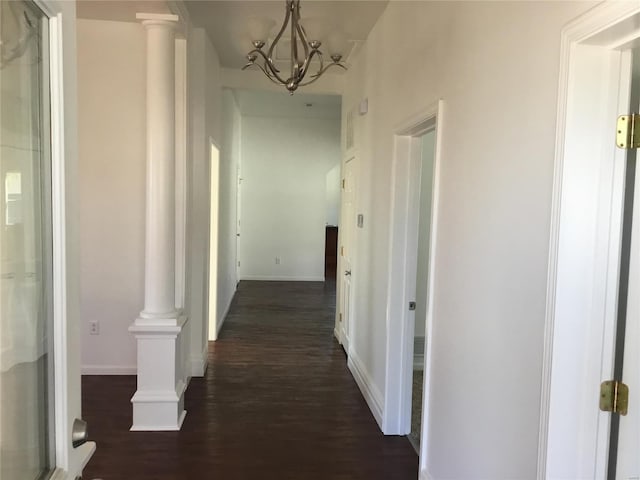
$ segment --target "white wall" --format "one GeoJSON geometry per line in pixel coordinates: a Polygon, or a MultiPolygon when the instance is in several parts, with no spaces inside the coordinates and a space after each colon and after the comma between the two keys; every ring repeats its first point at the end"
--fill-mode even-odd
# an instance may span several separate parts
{"type": "Polygon", "coordinates": [[[441,187],[435,283],[431,411],[427,434],[428,451],[424,461],[431,479],[490,479],[536,478],[536,468],[547,262],[559,60],[559,34],[563,25],[593,4],[577,2],[390,2],[347,75],[342,117],[363,98],[369,98],[369,114],[356,119],[360,171],[357,210],[370,220],[356,233],[357,261],[362,270],[354,272],[354,329],[357,334],[351,345],[377,390],[384,391],[386,330],[394,328],[396,319],[386,319],[390,212],[391,160],[395,127],[441,98],[444,102],[441,187]]]}
{"type": "Polygon", "coordinates": [[[242,116],[241,232],[239,256],[241,279],[277,280],[324,280],[324,257],[326,214],[326,173],[340,160],[340,119],[336,118],[242,116]],[[280,258],[280,263],[276,265],[275,257],[280,258]]]}
{"type": "Polygon", "coordinates": [[[326,176],[325,187],[326,195],[325,199],[326,205],[326,225],[338,226],[340,203],[340,164],[339,162],[327,172],[326,176]]]}
{"type": "MultiPolygon", "coordinates": [[[[144,244],[146,93],[146,48],[144,28],[137,22],[119,22],[83,19],[78,21],[80,179],[82,300],[81,311],[83,322],[83,364],[85,373],[136,373],[136,345],[127,328],[143,308],[144,288],[144,244]],[[88,321],[100,321],[100,335],[89,335],[88,321]]],[[[209,202],[209,142],[221,143],[221,92],[217,54],[202,29],[193,29],[188,38],[189,151],[187,171],[188,195],[186,289],[185,310],[189,318],[191,374],[202,375],[206,359],[208,324],[207,318],[209,202]]],[[[226,289],[222,298],[229,298],[229,279],[221,283],[226,289]]]]}
{"type": "Polygon", "coordinates": [[[136,373],[136,343],[128,328],[143,307],[144,289],[145,163],[145,101],[146,96],[145,63],[145,31],[139,23],[79,19],[77,23],[78,51],[79,181],[81,306],[82,332],[82,360],[84,373],[136,373]],[[90,321],[99,321],[100,335],[89,335],[90,321]]]}
{"type": "MultiPolygon", "coordinates": [[[[222,96],[222,140],[220,160],[219,223],[217,306],[217,321],[218,331],[220,330],[236,289],[237,281],[237,230],[236,226],[237,216],[237,174],[240,161],[241,116],[233,91],[224,88],[222,96]]],[[[209,339],[217,339],[217,332],[209,332],[209,339]]]]}
{"type": "Polygon", "coordinates": [[[188,199],[187,240],[188,288],[186,306],[190,320],[191,338],[191,346],[190,359],[193,375],[203,375],[207,356],[208,328],[208,289],[209,209],[210,197],[209,184],[210,172],[209,167],[210,141],[220,146],[221,132],[222,90],[220,84],[220,68],[217,53],[203,29],[197,27],[191,31],[188,42],[188,70],[191,154],[188,166],[188,199]]]}
{"type": "Polygon", "coordinates": [[[427,295],[429,264],[429,245],[431,226],[431,216],[433,171],[435,139],[435,131],[430,131],[422,137],[422,162],[420,188],[419,226],[416,289],[415,332],[414,337],[425,337],[427,307],[427,295]]]}

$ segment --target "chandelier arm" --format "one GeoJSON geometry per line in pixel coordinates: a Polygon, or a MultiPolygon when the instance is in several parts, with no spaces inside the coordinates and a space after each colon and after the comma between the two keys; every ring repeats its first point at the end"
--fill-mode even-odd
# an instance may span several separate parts
{"type": "MultiPolygon", "coordinates": [[[[305,77],[309,65],[314,56],[318,56],[320,62],[320,66],[319,70],[323,69],[323,57],[321,51],[317,49],[312,49],[310,54],[306,58],[302,68],[303,72],[303,74],[300,79],[301,80],[305,77]]],[[[298,85],[302,85],[301,83],[298,85]]]]}
{"type": "Polygon", "coordinates": [[[282,86],[284,85],[284,83],[275,78],[272,73],[271,73],[264,67],[261,64],[253,62],[249,62],[244,66],[242,68],[243,71],[250,67],[257,67],[264,73],[267,78],[277,85],[282,86]]]}
{"type": "MultiPolygon", "coordinates": [[[[299,0],[296,7],[295,18],[295,28],[298,36],[303,46],[304,50],[304,57],[305,59],[301,68],[300,69],[302,73],[300,77],[301,80],[306,72],[306,67],[308,64],[310,58],[313,54],[313,49],[310,53],[308,39],[303,27],[300,24],[300,9],[299,0]]],[[[297,44],[296,47],[296,62],[298,61],[297,54],[297,44]]]]}
{"type": "Polygon", "coordinates": [[[276,68],[271,59],[265,58],[264,68],[261,68],[265,74],[271,78],[275,83],[275,78],[280,85],[286,85],[286,81],[279,76],[280,71],[276,68]]]}
{"type": "Polygon", "coordinates": [[[344,70],[348,70],[346,66],[340,63],[332,63],[330,64],[329,64],[321,70],[320,70],[315,74],[311,76],[311,80],[307,81],[308,82],[300,83],[298,86],[300,87],[308,85],[314,82],[320,78],[326,71],[332,67],[337,66],[343,68],[344,70]]]}
{"type": "Polygon", "coordinates": [[[290,1],[292,0],[287,0],[286,15],[282,26],[280,30],[271,44],[270,48],[269,48],[267,56],[270,62],[272,62],[274,48],[281,38],[288,24],[289,20],[291,16],[290,1]]]}
{"type": "Polygon", "coordinates": [[[281,79],[273,74],[267,69],[263,68],[262,66],[258,64],[258,67],[262,70],[266,77],[270,80],[275,84],[281,86],[285,85],[284,84],[281,79]]]}
{"type": "Polygon", "coordinates": [[[266,75],[268,70],[271,75],[281,82],[282,86],[287,83],[278,75],[279,71],[275,66],[270,58],[269,59],[262,49],[257,48],[247,53],[248,58],[252,55],[259,55],[263,58],[265,63],[264,67],[258,63],[255,62],[255,60],[251,61],[244,66],[242,70],[243,70],[252,65],[257,65],[266,75]]]}

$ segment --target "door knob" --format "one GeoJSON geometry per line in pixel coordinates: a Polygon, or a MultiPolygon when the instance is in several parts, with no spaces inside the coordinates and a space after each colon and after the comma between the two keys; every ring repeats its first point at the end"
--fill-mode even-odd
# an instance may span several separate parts
{"type": "Polygon", "coordinates": [[[77,448],[82,445],[88,441],[88,429],[87,422],[83,420],[75,418],[72,429],[72,447],[77,448]]]}

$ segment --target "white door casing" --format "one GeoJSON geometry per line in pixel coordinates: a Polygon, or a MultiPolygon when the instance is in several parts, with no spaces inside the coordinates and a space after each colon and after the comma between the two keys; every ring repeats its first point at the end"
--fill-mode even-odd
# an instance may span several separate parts
{"type": "Polygon", "coordinates": [[[382,429],[384,434],[407,435],[410,429],[412,377],[413,371],[414,317],[409,308],[409,302],[414,300],[416,275],[419,195],[419,175],[422,159],[422,143],[419,137],[428,131],[435,130],[435,144],[433,172],[432,199],[428,284],[426,295],[427,307],[425,334],[424,373],[420,459],[421,472],[427,468],[426,454],[429,441],[428,431],[430,399],[430,375],[434,317],[434,272],[436,267],[441,153],[440,151],[444,103],[440,101],[408,118],[395,128],[392,186],[391,231],[390,236],[387,321],[386,375],[382,429]]]}
{"type": "Polygon", "coordinates": [[[552,218],[542,385],[538,466],[538,479],[606,478],[609,437],[610,414],[598,411],[599,383],[612,378],[619,271],[620,247],[626,154],[614,146],[616,115],[628,112],[631,71],[631,55],[628,49],[634,39],[639,38],[640,2],[605,2],[569,24],[562,32],[561,63],[552,218]]]}
{"type": "Polygon", "coordinates": [[[52,478],[56,480],[71,480],[79,476],[96,449],[95,442],[90,442],[73,449],[71,436],[73,421],[81,416],[80,362],[79,265],[76,229],[77,219],[73,211],[67,207],[74,204],[77,197],[77,156],[76,149],[77,139],[76,98],[75,3],[50,0],[34,0],[49,18],[49,62],[51,129],[51,184],[53,258],[54,388],[55,404],[54,408],[56,469],[52,478]]]}

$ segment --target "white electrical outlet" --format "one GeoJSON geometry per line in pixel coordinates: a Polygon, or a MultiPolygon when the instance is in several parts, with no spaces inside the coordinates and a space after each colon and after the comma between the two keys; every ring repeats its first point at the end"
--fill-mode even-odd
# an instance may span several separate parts
{"type": "Polygon", "coordinates": [[[275,264],[278,265],[280,264],[280,257],[275,257],[275,264]]]}
{"type": "Polygon", "coordinates": [[[99,335],[99,322],[97,321],[91,321],[90,323],[89,321],[90,333],[92,335],[99,335]]]}

